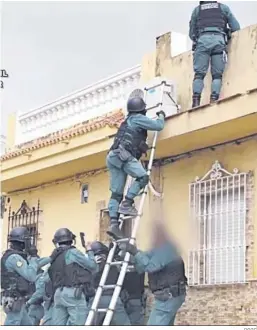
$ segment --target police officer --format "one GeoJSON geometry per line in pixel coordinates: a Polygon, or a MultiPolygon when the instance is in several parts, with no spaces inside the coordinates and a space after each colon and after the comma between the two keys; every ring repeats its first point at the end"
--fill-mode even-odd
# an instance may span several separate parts
{"type": "Polygon", "coordinates": [[[52,325],[51,323],[52,319],[53,301],[53,289],[48,272],[47,268],[41,275],[38,280],[36,284],[36,291],[32,296],[28,302],[29,306],[31,303],[31,305],[35,304],[35,306],[37,302],[43,302],[43,307],[44,309],[43,314],[42,325],[47,326],[52,325]]]}
{"type": "MultiPolygon", "coordinates": [[[[95,290],[99,285],[104,268],[109,250],[107,246],[102,243],[98,241],[94,241],[91,246],[95,256],[96,261],[99,266],[99,272],[95,275],[94,280],[95,290]]],[[[130,325],[130,322],[128,316],[125,311],[124,306],[120,298],[118,298],[112,320],[111,325],[130,325]]],[[[108,289],[104,290],[99,302],[98,308],[103,309],[108,308],[114,291],[114,289],[108,289]]],[[[119,276],[119,269],[115,266],[111,266],[106,282],[106,285],[112,285],[116,284],[119,276]]],[[[102,325],[104,320],[105,314],[99,312],[95,319],[95,325],[102,325]]],[[[92,298],[91,303],[94,302],[92,298]]]]}
{"type": "Polygon", "coordinates": [[[195,8],[191,16],[189,36],[193,43],[193,48],[194,52],[193,59],[194,70],[195,74],[193,84],[193,100],[192,107],[196,107],[200,105],[201,94],[205,83],[203,81],[208,70],[210,60],[211,62],[211,67],[212,81],[210,102],[214,102],[219,99],[223,74],[227,60],[227,42],[230,37],[229,33],[234,32],[240,29],[240,25],[227,5],[214,1],[200,1],[199,6],[195,8]],[[228,25],[231,30],[227,29],[227,24],[228,25]]]}
{"type": "Polygon", "coordinates": [[[149,180],[149,176],[139,160],[143,154],[147,153],[148,147],[146,143],[147,135],[147,130],[156,131],[161,131],[164,127],[165,113],[161,111],[157,113],[159,118],[156,121],[146,117],[146,105],[143,99],[139,97],[134,97],[128,100],[127,106],[128,116],[121,125],[115,137],[114,142],[107,156],[107,164],[110,174],[110,189],[112,193],[109,204],[110,227],[107,233],[116,239],[124,237],[118,226],[119,213],[126,215],[137,216],[137,211],[134,206],[134,199],[147,184],[149,180]],[[122,203],[124,189],[126,184],[127,174],[136,179],[128,191],[124,201],[122,203]]]}
{"type": "MultiPolygon", "coordinates": [[[[28,314],[31,320],[32,320],[32,324],[36,326],[40,324],[40,322],[44,315],[44,308],[42,304],[43,304],[44,298],[43,300],[43,295],[40,295],[39,293],[41,289],[42,276],[44,272],[42,268],[40,268],[50,263],[51,259],[49,257],[47,258],[40,258],[37,255],[38,259],[39,269],[38,269],[36,282],[35,283],[35,291],[31,297],[26,304],[28,308],[28,314]]],[[[36,255],[38,251],[37,251],[36,247],[34,247],[36,251],[35,252],[36,255]]]]}
{"type": "Polygon", "coordinates": [[[124,304],[125,309],[130,320],[131,325],[140,326],[144,325],[144,319],[146,303],[146,296],[144,292],[144,288],[145,274],[144,272],[140,274],[134,269],[130,269],[126,274],[123,285],[122,296],[122,300],[124,304]]]}
{"type": "Polygon", "coordinates": [[[153,247],[150,251],[146,252],[139,251],[135,246],[125,242],[118,243],[120,249],[130,253],[134,256],[135,265],[136,269],[139,273],[148,272],[149,287],[154,295],[155,299],[153,307],[147,325],[161,325],[165,326],[170,325],[174,325],[175,317],[178,310],[185,301],[187,280],[185,275],[184,262],[173,243],[169,241],[162,226],[160,225],[154,227],[156,237],[153,243],[153,247]]]}
{"type": "Polygon", "coordinates": [[[36,280],[38,267],[37,256],[34,249],[25,252],[25,245],[29,237],[29,233],[26,227],[16,227],[11,230],[8,240],[11,244],[9,249],[5,251],[1,259],[1,278],[2,300],[3,309],[7,316],[4,325],[13,325],[17,326],[24,325],[33,325],[28,315],[26,306],[26,302],[35,290],[35,282],[36,280]],[[30,254],[30,258],[28,258],[28,253],[30,254]]]}
{"type": "Polygon", "coordinates": [[[94,254],[90,247],[89,242],[87,245],[87,254],[85,255],[73,246],[74,241],[76,236],[67,228],[62,228],[57,230],[54,236],[53,241],[56,247],[51,256],[52,261],[48,273],[53,286],[54,298],[54,304],[52,318],[52,325],[83,325],[85,324],[88,312],[88,304],[87,300],[94,295],[94,289],[92,284],[93,278],[93,272],[97,271],[98,267],[94,259],[94,254]]]}

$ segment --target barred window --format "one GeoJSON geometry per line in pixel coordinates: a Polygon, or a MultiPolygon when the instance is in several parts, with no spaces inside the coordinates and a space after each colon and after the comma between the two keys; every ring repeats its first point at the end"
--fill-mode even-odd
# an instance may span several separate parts
{"type": "Polygon", "coordinates": [[[17,212],[11,210],[11,206],[9,209],[8,224],[8,236],[13,228],[22,226],[27,228],[30,234],[31,242],[32,244],[37,246],[38,239],[39,235],[38,227],[39,221],[39,217],[42,212],[42,210],[40,210],[40,203],[38,199],[38,202],[37,207],[34,207],[30,208],[27,204],[25,200],[24,200],[21,205],[17,212]]]}
{"type": "Polygon", "coordinates": [[[245,282],[245,251],[246,247],[245,238],[246,204],[247,173],[239,173],[237,169],[231,173],[222,168],[217,160],[211,170],[201,179],[197,178],[189,187],[190,199],[191,219],[196,238],[189,253],[188,270],[189,285],[208,285],[245,282]]]}

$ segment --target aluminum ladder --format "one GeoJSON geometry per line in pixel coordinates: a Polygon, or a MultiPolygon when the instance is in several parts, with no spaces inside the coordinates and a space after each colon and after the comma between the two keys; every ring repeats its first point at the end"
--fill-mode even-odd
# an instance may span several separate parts
{"type": "MultiPolygon", "coordinates": [[[[115,250],[118,242],[128,242],[135,245],[137,231],[142,214],[145,200],[148,191],[148,187],[156,195],[162,196],[155,191],[149,179],[148,185],[144,189],[140,199],[138,210],[138,215],[135,217],[121,215],[119,220],[120,224],[119,226],[121,230],[124,222],[134,219],[134,223],[131,238],[125,238],[117,241],[113,241],[113,247],[110,249],[100,281],[90,310],[85,324],[86,326],[93,325],[94,320],[97,313],[107,313],[102,325],[110,325],[115,309],[117,301],[120,295],[124,280],[127,271],[130,258],[130,253],[126,253],[123,261],[114,261],[115,250]],[[98,305],[105,289],[114,289],[114,291],[108,308],[104,309],[98,309],[98,305]],[[120,273],[116,284],[112,285],[105,285],[111,266],[121,266],[120,273]]],[[[145,88],[143,93],[145,102],[147,97],[147,92],[152,89],[157,87],[161,87],[160,100],[158,104],[146,110],[157,108],[157,111],[161,111],[163,103],[164,89],[167,85],[165,81],[161,82],[161,83],[150,88],[145,88]]],[[[150,150],[150,158],[148,164],[147,173],[150,177],[154,156],[158,133],[159,132],[155,132],[150,150]]],[[[127,181],[125,191],[128,188],[132,181],[130,176],[127,181]]],[[[136,95],[132,93],[130,97],[136,95]]],[[[134,91],[138,92],[139,90],[134,91]]]]}

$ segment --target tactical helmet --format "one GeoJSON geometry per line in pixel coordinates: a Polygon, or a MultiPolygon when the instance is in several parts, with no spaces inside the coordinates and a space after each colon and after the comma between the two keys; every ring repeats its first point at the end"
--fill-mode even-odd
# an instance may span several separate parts
{"type": "Polygon", "coordinates": [[[201,5],[207,3],[205,4],[210,3],[217,3],[217,1],[199,1],[200,6],[201,5]]]}
{"type": "Polygon", "coordinates": [[[16,227],[12,229],[8,237],[8,242],[20,242],[25,243],[25,242],[29,237],[30,235],[28,229],[25,227],[16,227]]]}
{"type": "Polygon", "coordinates": [[[146,105],[144,101],[141,97],[132,97],[134,98],[130,98],[127,103],[127,111],[131,113],[133,112],[134,113],[141,112],[145,111],[146,107],[146,105]]]}
{"type": "Polygon", "coordinates": [[[69,229],[65,228],[60,228],[55,232],[53,240],[52,240],[54,244],[59,243],[67,242],[69,241],[73,241],[76,237],[69,229]]]}
{"type": "Polygon", "coordinates": [[[108,254],[109,250],[108,247],[99,241],[95,241],[91,244],[91,248],[95,255],[104,254],[108,254]]]}

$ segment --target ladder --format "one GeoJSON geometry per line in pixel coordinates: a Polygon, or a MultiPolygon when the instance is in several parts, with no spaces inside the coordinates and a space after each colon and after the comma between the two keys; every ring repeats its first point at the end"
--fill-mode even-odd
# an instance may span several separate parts
{"type": "MultiPolygon", "coordinates": [[[[97,288],[95,296],[85,324],[87,326],[92,325],[95,319],[96,313],[107,313],[102,325],[110,325],[115,309],[117,301],[120,295],[125,276],[129,266],[130,253],[126,253],[123,261],[114,261],[115,252],[118,242],[129,242],[131,244],[135,244],[137,231],[141,217],[146,196],[149,188],[155,195],[160,197],[159,193],[155,192],[150,180],[148,184],[144,189],[140,199],[138,210],[138,215],[135,217],[121,215],[119,220],[120,224],[119,227],[122,228],[124,221],[134,220],[131,238],[125,238],[117,241],[113,240],[113,245],[108,255],[98,288],[97,288]],[[121,270],[116,284],[112,285],[105,285],[111,266],[121,266],[121,270]],[[108,308],[104,309],[98,309],[98,305],[105,289],[114,289],[112,297],[108,308]]],[[[151,88],[161,87],[160,100],[158,104],[150,108],[147,108],[147,110],[155,108],[159,111],[162,109],[163,101],[164,89],[167,84],[163,80],[160,84],[150,88],[144,88],[144,99],[146,103],[147,93],[151,88]]],[[[154,156],[158,132],[154,132],[154,136],[150,150],[150,158],[148,164],[147,173],[150,177],[154,156]]],[[[126,186],[128,188],[132,182],[132,178],[129,177],[126,186]]],[[[131,95],[136,96],[133,93],[131,95]]]]}

